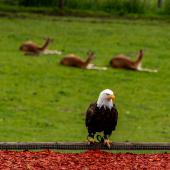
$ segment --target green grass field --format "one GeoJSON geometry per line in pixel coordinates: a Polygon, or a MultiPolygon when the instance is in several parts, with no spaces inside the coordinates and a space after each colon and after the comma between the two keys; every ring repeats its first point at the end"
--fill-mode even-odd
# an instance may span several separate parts
{"type": "Polygon", "coordinates": [[[0,141],[85,141],[87,133],[84,121],[84,114],[89,104],[97,99],[100,91],[106,88],[112,89],[116,95],[116,103],[119,113],[119,119],[117,129],[112,135],[111,140],[116,141],[131,141],[170,142],[170,85],[170,27],[170,23],[162,21],[128,20],[123,20],[103,21],[92,19],[66,18],[62,18],[42,16],[42,17],[33,16],[29,18],[0,18],[0,89],[1,93],[0,98],[0,141]],[[157,73],[146,73],[112,69],[111,67],[106,71],[92,71],[66,67],[59,65],[59,61],[65,54],[74,53],[85,58],[87,50],[93,50],[96,54],[95,64],[99,66],[107,66],[112,56],[121,53],[129,54],[134,60],[136,53],[140,49],[144,49],[145,55],[143,62],[143,66],[147,68],[156,68],[160,71],[157,73]],[[30,39],[41,44],[43,37],[51,37],[55,39],[54,43],[50,45],[51,49],[63,50],[63,55],[44,56],[34,57],[24,56],[18,49],[21,43],[26,40],[30,39]]]}

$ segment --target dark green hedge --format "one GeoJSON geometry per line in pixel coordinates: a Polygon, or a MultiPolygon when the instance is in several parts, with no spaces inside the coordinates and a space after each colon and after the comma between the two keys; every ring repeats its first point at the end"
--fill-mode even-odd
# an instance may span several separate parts
{"type": "Polygon", "coordinates": [[[19,0],[19,5],[28,6],[57,6],[58,5],[58,1],[56,0],[19,0]]]}

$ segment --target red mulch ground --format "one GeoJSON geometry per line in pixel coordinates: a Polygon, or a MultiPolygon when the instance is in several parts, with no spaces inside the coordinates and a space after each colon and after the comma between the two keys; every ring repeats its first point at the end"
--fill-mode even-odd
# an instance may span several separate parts
{"type": "Polygon", "coordinates": [[[87,151],[83,153],[60,153],[52,151],[45,150],[43,151],[36,152],[24,151],[20,152],[14,151],[0,151],[0,170],[57,170],[113,170],[111,169],[118,170],[170,170],[170,154],[133,154],[129,153],[123,154],[115,154],[102,151],[87,151]]]}

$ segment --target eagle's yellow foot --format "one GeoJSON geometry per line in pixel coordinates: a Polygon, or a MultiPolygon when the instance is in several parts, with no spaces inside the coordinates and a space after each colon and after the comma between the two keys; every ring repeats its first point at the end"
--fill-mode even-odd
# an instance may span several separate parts
{"type": "Polygon", "coordinates": [[[108,139],[104,139],[104,145],[106,145],[110,150],[110,145],[112,142],[108,139]]]}
{"type": "Polygon", "coordinates": [[[88,135],[87,140],[88,144],[94,144],[95,142],[94,138],[89,136],[88,135]]]}

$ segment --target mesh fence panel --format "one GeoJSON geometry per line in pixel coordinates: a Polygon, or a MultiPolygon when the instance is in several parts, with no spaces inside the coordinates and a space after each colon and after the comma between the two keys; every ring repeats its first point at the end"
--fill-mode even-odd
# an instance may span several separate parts
{"type": "Polygon", "coordinates": [[[8,142],[7,143],[1,142],[0,145],[0,150],[37,150],[46,149],[65,150],[94,150],[98,149],[103,150],[162,150],[166,151],[170,150],[170,143],[131,143],[127,142],[123,143],[115,143],[115,142],[111,144],[110,148],[109,148],[101,143],[89,144],[82,142],[38,142],[32,143],[28,142],[24,143],[8,142]]]}

